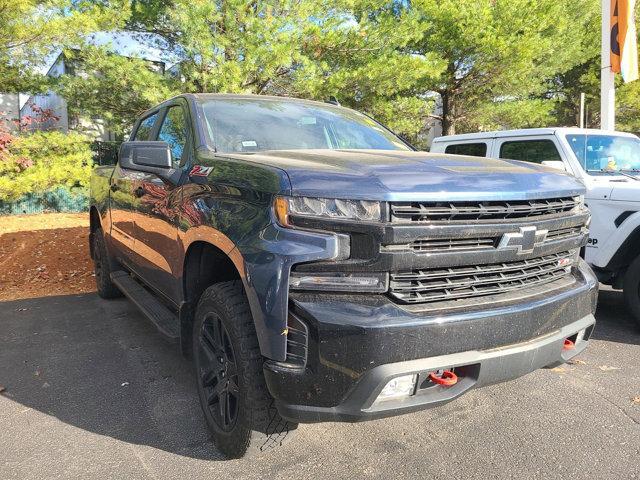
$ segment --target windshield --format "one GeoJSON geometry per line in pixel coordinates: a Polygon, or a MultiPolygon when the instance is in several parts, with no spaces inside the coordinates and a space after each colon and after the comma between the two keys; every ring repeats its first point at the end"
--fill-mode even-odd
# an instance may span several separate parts
{"type": "Polygon", "coordinates": [[[352,110],[329,105],[325,106],[293,101],[270,99],[217,99],[202,102],[202,106],[210,143],[218,152],[251,152],[269,150],[308,149],[366,149],[405,150],[409,149],[402,141],[389,131],[368,117],[352,110]]]}
{"type": "Polygon", "coordinates": [[[579,161],[587,172],[635,172],[640,170],[640,140],[636,137],[628,137],[609,135],[597,135],[571,134],[566,136],[568,142],[579,161]]]}

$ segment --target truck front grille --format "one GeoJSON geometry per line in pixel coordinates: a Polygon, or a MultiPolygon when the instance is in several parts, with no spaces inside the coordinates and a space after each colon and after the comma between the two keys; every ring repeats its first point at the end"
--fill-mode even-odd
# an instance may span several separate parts
{"type": "Polygon", "coordinates": [[[534,217],[538,218],[558,214],[570,212],[578,207],[580,200],[576,197],[561,197],[551,199],[516,201],[450,202],[397,202],[391,204],[391,217],[393,222],[434,222],[488,220],[521,219],[534,217]]]}
{"type": "Polygon", "coordinates": [[[390,277],[390,295],[402,303],[422,303],[464,299],[500,294],[545,284],[570,275],[577,258],[576,251],[571,251],[524,260],[493,264],[460,267],[425,269],[392,273],[390,277]]]}
{"type": "MultiPolygon", "coordinates": [[[[412,251],[418,253],[432,253],[494,249],[499,243],[502,235],[467,238],[454,238],[450,237],[444,238],[418,239],[408,244],[401,244],[385,245],[381,247],[381,251],[412,251]]],[[[544,243],[555,241],[571,239],[575,239],[588,233],[585,225],[577,225],[577,226],[557,228],[549,230],[544,243]]]]}

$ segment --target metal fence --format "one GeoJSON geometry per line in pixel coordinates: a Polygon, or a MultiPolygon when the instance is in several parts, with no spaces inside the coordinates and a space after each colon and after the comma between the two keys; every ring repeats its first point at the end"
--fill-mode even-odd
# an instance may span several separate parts
{"type": "MultiPolygon", "coordinates": [[[[87,211],[89,206],[88,189],[58,187],[42,193],[34,193],[28,194],[13,202],[6,202],[0,201],[0,215],[35,214],[53,212],[80,212],[87,211]]],[[[115,165],[120,142],[96,142],[91,143],[94,165],[98,166],[109,165],[115,165]]]]}
{"type": "Polygon", "coordinates": [[[69,189],[60,187],[40,194],[29,194],[24,196],[18,200],[13,202],[4,202],[0,201],[0,215],[39,214],[37,213],[60,212],[80,212],[87,211],[89,206],[88,192],[84,189],[80,188],[69,189]]]}

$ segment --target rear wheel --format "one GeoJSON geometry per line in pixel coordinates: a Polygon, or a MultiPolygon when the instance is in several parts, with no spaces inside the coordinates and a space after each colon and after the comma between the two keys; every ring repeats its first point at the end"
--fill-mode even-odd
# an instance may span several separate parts
{"type": "Polygon", "coordinates": [[[122,296],[121,292],[111,280],[110,275],[112,271],[111,267],[112,262],[107,252],[103,232],[101,228],[97,228],[93,234],[93,252],[94,270],[96,282],[97,292],[100,297],[107,299],[116,298],[122,296]]]}
{"type": "Polygon", "coordinates": [[[640,326],[640,255],[630,265],[624,277],[624,297],[628,308],[637,322],[638,326],[640,326]]]}
{"type": "Polygon", "coordinates": [[[193,348],[199,398],[208,425],[213,435],[214,442],[220,451],[230,458],[237,458],[262,452],[280,446],[292,437],[297,425],[281,418],[267,389],[262,369],[263,363],[253,322],[242,285],[238,280],[216,284],[208,288],[201,297],[196,310],[193,334],[193,348]]]}

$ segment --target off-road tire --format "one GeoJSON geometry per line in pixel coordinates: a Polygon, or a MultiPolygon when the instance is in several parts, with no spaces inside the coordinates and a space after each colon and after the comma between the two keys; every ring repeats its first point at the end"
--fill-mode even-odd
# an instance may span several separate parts
{"type": "Polygon", "coordinates": [[[96,282],[97,292],[100,297],[104,299],[110,299],[122,296],[122,294],[115,284],[111,280],[110,275],[112,271],[112,265],[113,263],[108,254],[106,247],[102,229],[98,227],[93,234],[93,242],[94,270],[96,282]]]}
{"type": "Polygon", "coordinates": [[[627,307],[640,328],[640,255],[629,266],[625,275],[623,285],[624,296],[627,307]]]}
{"type": "Polygon", "coordinates": [[[279,447],[291,439],[297,427],[296,423],[289,422],[280,417],[265,383],[263,368],[264,359],[261,355],[253,320],[241,281],[231,281],[216,284],[205,290],[198,303],[195,315],[193,333],[193,351],[198,394],[207,424],[212,434],[215,445],[226,457],[233,458],[254,455],[279,447]],[[223,326],[233,351],[234,379],[234,387],[237,397],[235,404],[235,422],[225,430],[218,424],[220,420],[215,421],[220,412],[213,409],[209,402],[211,398],[211,387],[207,380],[211,378],[211,371],[207,376],[207,355],[200,342],[208,341],[203,329],[205,322],[211,322],[212,316],[218,324],[223,326]]]}

